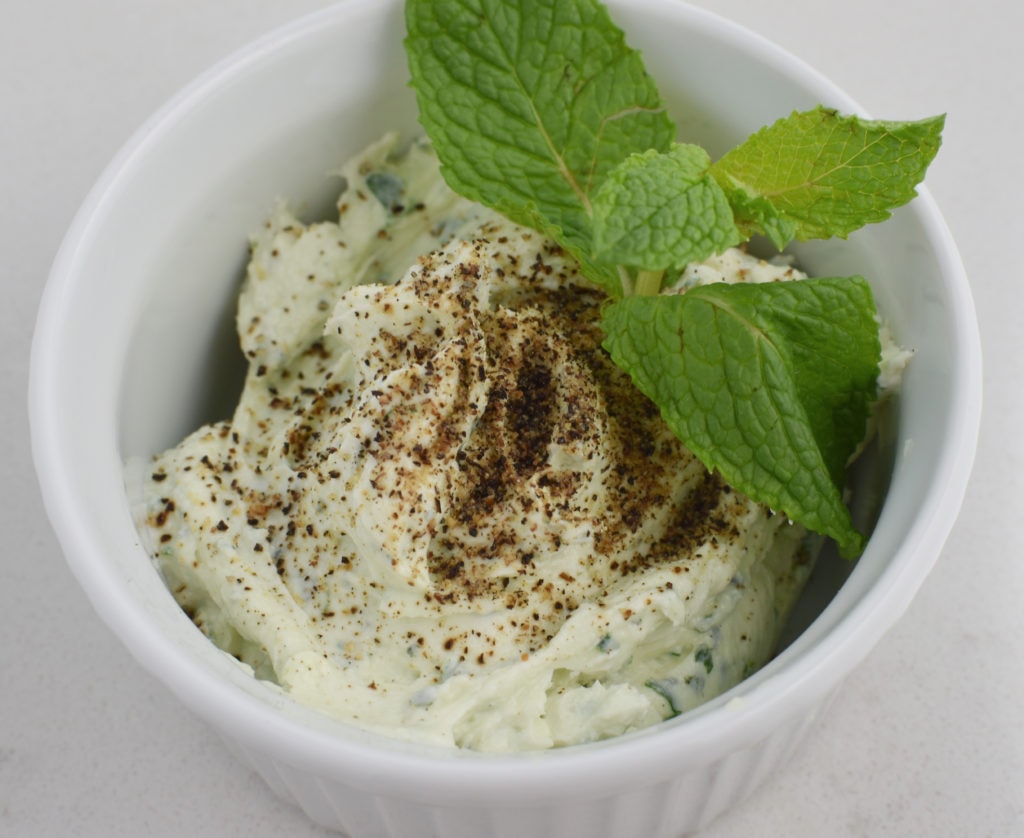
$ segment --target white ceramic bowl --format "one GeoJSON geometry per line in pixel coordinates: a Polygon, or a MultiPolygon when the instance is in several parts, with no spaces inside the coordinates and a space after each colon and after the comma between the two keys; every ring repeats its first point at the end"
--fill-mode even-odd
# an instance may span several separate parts
{"type": "MultiPolygon", "coordinates": [[[[387,128],[415,129],[415,104],[407,86],[399,1],[349,0],[260,40],[199,79],[150,120],[115,159],[86,200],[57,256],[40,311],[30,373],[33,450],[48,511],[72,569],[98,611],[142,664],[161,679],[275,789],[320,822],[356,836],[669,836],[700,827],[750,792],[788,756],[842,680],[901,614],[933,564],[958,510],[973,456],[980,410],[980,349],[970,294],[955,248],[927,192],[887,223],[864,230],[847,241],[799,248],[801,264],[818,275],[861,273],[871,278],[881,307],[904,344],[916,351],[888,437],[891,455],[865,470],[858,496],[868,508],[889,487],[867,550],[854,567],[828,555],[804,599],[787,647],[771,664],[727,695],[673,721],[617,740],[538,754],[495,756],[434,751],[366,734],[320,717],[252,679],[196,631],[165,589],[134,530],[122,477],[124,458],[170,447],[203,420],[227,416],[238,390],[241,362],[229,328],[248,237],[282,196],[313,214],[327,211],[335,185],[325,174],[387,128]]],[[[684,136],[719,153],[767,121],[820,102],[857,112],[857,105],[815,72],[759,37],[705,12],[671,0],[614,0],[612,10],[658,81],[684,136]]]]}

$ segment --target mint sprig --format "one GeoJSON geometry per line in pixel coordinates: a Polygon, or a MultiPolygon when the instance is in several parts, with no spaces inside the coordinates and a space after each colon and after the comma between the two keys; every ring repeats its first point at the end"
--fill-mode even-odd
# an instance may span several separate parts
{"type": "Polygon", "coordinates": [[[846,462],[863,438],[879,364],[877,317],[869,286],[859,277],[754,285],[699,286],[682,294],[656,294],[667,280],[674,282],[684,267],[761,232],[781,249],[792,240],[847,235],[865,224],[883,220],[912,197],[941,141],[942,116],[916,122],[872,122],[821,107],[780,119],[713,163],[703,148],[675,142],[675,129],[642,62],[598,0],[406,0],[406,50],[423,126],[437,151],[444,177],[454,190],[556,240],[579,261],[582,273],[614,298],[602,321],[610,356],[656,404],[681,441],[740,492],[837,541],[844,555],[854,556],[864,545],[840,496],[846,462]]]}

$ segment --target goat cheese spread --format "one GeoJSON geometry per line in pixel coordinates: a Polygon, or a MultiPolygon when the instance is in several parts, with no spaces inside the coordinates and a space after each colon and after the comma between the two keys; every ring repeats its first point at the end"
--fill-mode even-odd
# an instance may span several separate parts
{"type": "MultiPolygon", "coordinates": [[[[255,239],[236,320],[249,371],[234,418],[202,428],[145,467],[141,526],[172,594],[210,640],[299,701],[360,727],[423,742],[487,751],[520,751],[582,743],[628,732],[679,714],[729,689],[768,659],[812,565],[802,529],[732,490],[685,449],[600,347],[599,310],[603,299],[555,244],[451,193],[428,146],[415,144],[401,153],[389,135],[343,167],[338,221],[304,225],[282,206],[255,239]]],[[[688,269],[680,286],[709,281],[768,281],[803,276],[735,250],[688,269]]]]}

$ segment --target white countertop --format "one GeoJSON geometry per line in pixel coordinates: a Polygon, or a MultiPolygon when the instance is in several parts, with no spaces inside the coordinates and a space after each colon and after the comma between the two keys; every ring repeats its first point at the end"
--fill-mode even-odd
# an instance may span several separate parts
{"type": "MultiPolygon", "coordinates": [[[[714,824],[704,836],[1024,836],[1024,439],[1023,273],[1010,254],[1024,239],[1024,108],[1020,103],[1024,6],[1019,0],[842,0],[698,0],[704,6],[754,29],[821,69],[878,118],[916,118],[947,111],[945,144],[927,180],[956,238],[973,285],[985,353],[985,412],[976,464],[964,508],[939,562],[906,615],[847,682],[828,715],[784,770],[743,805],[714,824]]],[[[43,512],[30,459],[25,401],[28,350],[36,307],[54,252],[84,194],[120,145],[148,115],[194,76],[251,39],[329,0],[39,0],[6,8],[0,35],[0,200],[4,303],[0,310],[1,527],[7,538],[0,590],[0,834],[14,836],[325,835],[298,812],[281,803],[157,682],[144,673],[96,616],[67,569],[43,512]]]]}

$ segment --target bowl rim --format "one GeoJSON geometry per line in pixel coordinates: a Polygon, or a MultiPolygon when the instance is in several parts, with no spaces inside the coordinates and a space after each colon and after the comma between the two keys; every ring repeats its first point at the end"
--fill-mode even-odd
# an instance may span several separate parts
{"type": "MultiPolygon", "coordinates": [[[[939,555],[964,497],[976,447],[981,407],[981,343],[967,278],[953,239],[929,191],[923,186],[911,207],[936,251],[942,279],[955,303],[952,340],[963,350],[954,358],[953,388],[963,396],[955,406],[934,480],[921,504],[921,509],[876,583],[822,637],[798,656],[782,654],[729,697],[669,722],[622,737],[550,751],[515,754],[476,754],[405,743],[382,736],[333,736],[281,714],[268,703],[246,694],[203,666],[155,626],[105,562],[103,545],[92,536],[87,512],[60,479],[64,455],[59,446],[56,375],[60,362],[52,339],[66,315],[63,289],[74,284],[76,257],[85,250],[125,172],[185,114],[225,85],[321,28],[338,25],[355,12],[383,5],[371,0],[343,0],[269,32],[214,64],[155,112],[115,155],[83,202],[56,255],[39,308],[30,361],[29,400],[33,455],[46,509],[72,569],[99,613],[143,665],[169,686],[196,713],[225,733],[291,763],[331,776],[347,765],[357,765],[364,779],[385,776],[395,792],[439,802],[484,806],[525,794],[536,800],[564,796],[557,779],[569,773],[596,796],[629,776],[633,785],[650,783],[753,743],[774,727],[823,699],[903,613],[939,555]]],[[[671,4],[696,27],[709,30],[818,90],[828,90],[832,99],[862,114],[863,110],[821,73],[766,38],[712,12],[680,1],[671,4]]],[[[630,5],[644,13],[666,8],[665,0],[635,0],[630,5]]],[[[609,0],[611,11],[628,0],[609,0]]]]}

